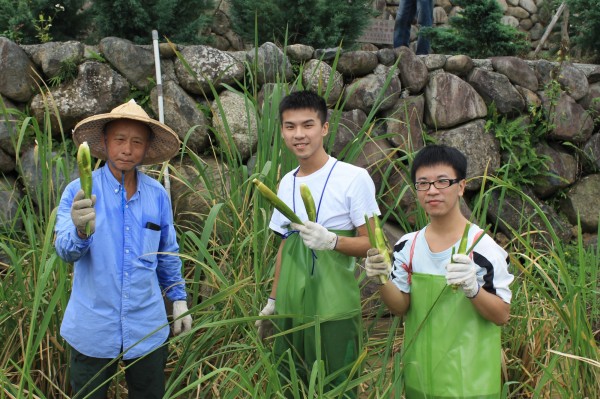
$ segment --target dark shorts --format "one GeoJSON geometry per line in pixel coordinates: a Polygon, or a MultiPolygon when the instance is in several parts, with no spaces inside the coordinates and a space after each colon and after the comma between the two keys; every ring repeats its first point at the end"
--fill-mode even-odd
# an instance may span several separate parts
{"type": "MultiPolygon", "coordinates": [[[[70,362],[70,380],[73,391],[73,399],[81,398],[102,399],[107,398],[107,393],[111,380],[116,373],[119,360],[115,359],[96,358],[87,356],[70,347],[71,351],[70,362]]],[[[165,370],[168,354],[168,345],[167,343],[141,358],[125,360],[125,374],[128,390],[128,399],[161,399],[165,391],[165,370]]]]}

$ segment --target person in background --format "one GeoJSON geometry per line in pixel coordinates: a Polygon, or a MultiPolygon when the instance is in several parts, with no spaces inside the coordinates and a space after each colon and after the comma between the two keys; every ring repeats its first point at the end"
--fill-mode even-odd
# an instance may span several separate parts
{"type": "MultiPolygon", "coordinates": [[[[406,398],[445,397],[460,398],[499,397],[501,390],[501,357],[500,326],[508,322],[510,310],[511,292],[508,285],[514,280],[508,270],[507,253],[476,225],[471,223],[468,233],[468,247],[476,243],[471,255],[456,252],[468,221],[461,212],[459,205],[466,183],[467,159],[458,149],[441,145],[429,145],[420,150],[413,160],[411,174],[419,203],[429,217],[429,224],[419,231],[406,234],[395,244],[393,251],[393,267],[388,281],[378,287],[383,301],[395,315],[405,316],[405,333],[403,343],[403,365],[406,398]]],[[[365,264],[367,276],[378,282],[381,275],[388,277],[388,266],[377,249],[369,249],[365,264]]]]}
{"type": "MultiPolygon", "coordinates": [[[[280,371],[289,379],[289,367],[294,367],[306,384],[319,351],[328,375],[344,369],[329,385],[328,389],[339,385],[349,377],[351,368],[360,353],[361,337],[361,308],[359,287],[355,275],[355,257],[365,257],[370,244],[364,217],[380,213],[376,202],[374,182],[365,169],[338,160],[326,153],[323,144],[329,129],[325,99],[311,91],[297,91],[283,98],[279,108],[282,135],[286,146],[297,158],[299,166],[285,175],[279,184],[278,195],[304,222],[300,225],[292,223],[277,210],[273,213],[269,227],[283,238],[277,254],[274,280],[270,297],[259,315],[292,314],[298,317],[275,320],[278,331],[284,331],[312,322],[319,324],[282,335],[274,340],[274,354],[282,359],[285,368],[280,371]],[[299,186],[304,183],[308,185],[314,198],[317,212],[316,222],[309,221],[299,191],[299,186]],[[286,363],[288,349],[294,358],[293,366],[286,363]]],[[[261,336],[267,320],[261,319],[256,322],[261,336]]]]}
{"type": "Polygon", "coordinates": [[[92,155],[107,162],[92,173],[92,199],[85,199],[79,178],[70,183],[63,192],[58,209],[55,246],[58,254],[65,262],[73,263],[73,282],[72,291],[59,332],[70,346],[70,379],[73,391],[78,397],[105,398],[111,378],[115,374],[120,356],[126,365],[125,374],[130,399],[163,398],[165,387],[165,374],[169,328],[163,294],[173,303],[173,334],[178,334],[191,330],[192,320],[187,307],[185,284],[182,274],[170,200],[166,191],[156,180],[138,171],[137,166],[165,162],[179,151],[180,142],[175,132],[167,126],[150,118],[141,107],[132,100],[107,113],[89,117],[77,124],[73,132],[75,145],[88,141],[92,155]]]}
{"type": "MultiPolygon", "coordinates": [[[[411,25],[416,15],[419,28],[430,27],[433,25],[433,0],[400,0],[395,20],[393,44],[394,48],[403,46],[410,47],[410,43],[411,25]]],[[[418,55],[427,55],[430,51],[430,45],[429,40],[423,37],[419,33],[415,53],[418,55]]]]}

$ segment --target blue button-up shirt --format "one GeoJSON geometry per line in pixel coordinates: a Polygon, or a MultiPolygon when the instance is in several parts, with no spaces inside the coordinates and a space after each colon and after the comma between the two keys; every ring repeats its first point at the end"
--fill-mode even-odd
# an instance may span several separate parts
{"type": "Polygon", "coordinates": [[[82,354],[99,358],[114,358],[125,349],[124,359],[137,358],[153,350],[166,341],[169,331],[166,312],[162,296],[163,291],[171,301],[186,299],[186,294],[181,269],[181,259],[175,254],[179,249],[176,239],[170,202],[164,188],[155,180],[137,171],[137,191],[127,201],[123,187],[106,165],[93,172],[93,193],[97,197],[95,206],[96,216],[95,233],[88,239],[79,238],[70,215],[73,198],[80,188],[79,178],[66,187],[60,202],[57,217],[55,246],[58,254],[65,262],[74,263],[72,292],[65,313],[60,332],[69,344],[82,354]],[[148,227],[148,222],[161,227],[158,231],[148,227]]]}

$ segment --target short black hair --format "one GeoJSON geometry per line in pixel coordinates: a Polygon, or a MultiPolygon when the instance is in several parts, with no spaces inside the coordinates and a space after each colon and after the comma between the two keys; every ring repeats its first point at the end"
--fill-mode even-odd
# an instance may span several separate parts
{"type": "Polygon", "coordinates": [[[419,168],[440,165],[448,165],[452,167],[457,174],[457,178],[461,180],[466,178],[467,164],[467,159],[464,154],[457,149],[446,145],[427,145],[419,151],[413,160],[411,168],[411,178],[413,182],[415,182],[416,172],[419,168]]]}
{"type": "Polygon", "coordinates": [[[327,117],[327,106],[325,100],[315,92],[310,90],[294,91],[283,98],[280,103],[279,108],[279,113],[280,121],[283,122],[282,116],[285,111],[292,110],[308,109],[316,112],[322,124],[325,124],[327,117]]]}

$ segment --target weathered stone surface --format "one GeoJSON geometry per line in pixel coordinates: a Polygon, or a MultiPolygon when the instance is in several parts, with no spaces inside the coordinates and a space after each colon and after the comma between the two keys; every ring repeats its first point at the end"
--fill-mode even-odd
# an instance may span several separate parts
{"type": "Polygon", "coordinates": [[[266,42],[259,47],[257,51],[252,50],[248,51],[248,59],[251,64],[256,63],[257,69],[258,82],[259,84],[280,82],[290,80],[293,74],[291,64],[286,56],[281,49],[271,42],[266,42]]]}
{"type": "Polygon", "coordinates": [[[532,188],[536,195],[542,199],[547,198],[559,190],[567,187],[576,181],[578,170],[577,160],[573,156],[562,149],[552,147],[547,144],[543,143],[536,146],[536,151],[539,156],[547,156],[549,159],[547,164],[548,168],[547,173],[552,175],[545,175],[534,179],[535,183],[532,188]]]}
{"type": "Polygon", "coordinates": [[[562,91],[554,107],[551,102],[546,93],[541,93],[541,97],[544,108],[548,115],[551,115],[551,122],[555,127],[549,134],[550,138],[556,140],[564,140],[577,143],[586,142],[590,137],[593,130],[593,122],[591,117],[580,104],[576,103],[572,97],[562,91]]]}
{"type": "Polygon", "coordinates": [[[524,100],[527,108],[528,109],[531,107],[537,107],[541,106],[542,102],[538,95],[534,92],[526,88],[516,85],[515,86],[515,87],[524,100]]]}
{"type": "Polygon", "coordinates": [[[339,72],[335,71],[325,62],[313,59],[306,63],[302,75],[305,88],[318,92],[325,93],[328,85],[332,85],[329,94],[326,99],[327,105],[332,105],[336,103],[342,94],[344,87],[343,77],[339,72]]]}
{"type": "Polygon", "coordinates": [[[488,105],[494,103],[499,113],[504,114],[515,114],[525,110],[525,102],[515,87],[511,84],[509,80],[505,75],[477,68],[472,71],[467,80],[480,95],[488,105]]]}
{"type": "Polygon", "coordinates": [[[446,62],[447,56],[439,54],[430,54],[423,56],[418,56],[425,62],[426,68],[427,66],[428,71],[432,71],[436,70],[441,69],[443,68],[446,62]]]}
{"type": "Polygon", "coordinates": [[[384,65],[386,66],[390,66],[394,64],[397,58],[396,53],[393,48],[382,48],[377,51],[377,55],[379,63],[384,65]]]}
{"type": "Polygon", "coordinates": [[[545,31],[545,28],[543,24],[537,21],[529,31],[529,37],[531,41],[535,41],[540,40],[543,35],[545,31]]]}
{"type": "MultiPolygon", "coordinates": [[[[77,78],[71,82],[51,90],[54,102],[61,118],[63,128],[66,136],[70,136],[70,131],[78,122],[87,117],[98,114],[110,112],[115,107],[123,103],[129,93],[129,84],[127,80],[107,65],[107,64],[89,61],[79,65],[77,78]]],[[[44,97],[37,94],[31,101],[31,110],[39,123],[43,124],[45,110],[44,97]]],[[[53,112],[51,115],[51,124],[54,137],[60,137],[60,127],[53,112]]]]}
{"type": "Polygon", "coordinates": [[[348,51],[350,52],[345,52],[339,57],[337,65],[337,71],[350,77],[356,77],[363,76],[370,73],[375,69],[379,62],[378,58],[376,53],[368,51],[348,51]]]}
{"type": "Polygon", "coordinates": [[[472,60],[469,56],[463,55],[454,55],[456,56],[451,56],[446,60],[446,64],[444,66],[444,70],[449,73],[452,73],[459,76],[465,76],[474,68],[474,64],[472,60]]]}
{"type": "Polygon", "coordinates": [[[426,108],[425,117],[425,121],[427,125],[440,129],[449,128],[474,119],[485,117],[487,114],[487,108],[484,101],[481,97],[469,84],[452,74],[446,73],[440,73],[431,77],[425,91],[426,108]]]}
{"type": "Polygon", "coordinates": [[[314,47],[302,44],[293,44],[287,47],[286,51],[292,61],[301,62],[307,61],[311,59],[314,52],[314,47]]]}
{"type": "Polygon", "coordinates": [[[211,199],[225,195],[229,188],[229,182],[227,170],[227,166],[210,157],[200,157],[200,162],[192,163],[184,159],[183,163],[172,161],[172,166],[177,170],[176,174],[171,180],[171,196],[173,204],[174,223],[178,226],[196,231],[201,231],[204,223],[213,205],[211,199]],[[218,184],[207,186],[203,176],[207,176],[207,181],[222,182],[225,184],[218,184]]]}
{"type": "MultiPolygon", "coordinates": [[[[18,131],[17,121],[15,116],[8,113],[4,114],[2,104],[3,103],[5,109],[16,109],[15,105],[9,100],[4,98],[0,98],[0,150],[10,155],[14,156],[15,154],[13,142],[16,143],[19,132],[18,131]]],[[[1,168],[2,171],[9,171],[4,168],[1,168]]],[[[14,168],[14,159],[11,164],[14,168]]]]}
{"type": "Polygon", "coordinates": [[[188,92],[197,94],[210,93],[210,84],[218,88],[223,84],[232,84],[237,80],[241,80],[245,71],[243,64],[227,53],[204,45],[184,47],[181,51],[182,56],[196,76],[195,77],[190,74],[178,58],[175,62],[175,71],[182,88],[188,92]]]}
{"type": "Polygon", "coordinates": [[[529,13],[532,14],[537,13],[537,7],[534,1],[532,0],[519,0],[519,6],[524,9],[529,13]]]}
{"type": "Polygon", "coordinates": [[[342,112],[338,120],[334,121],[330,118],[332,113],[330,110],[328,119],[330,123],[330,135],[334,135],[334,144],[331,154],[335,156],[339,155],[349,143],[351,143],[365,124],[367,116],[362,110],[357,109],[345,112],[342,112]],[[333,125],[338,125],[336,130],[333,125]]]}
{"type": "Polygon", "coordinates": [[[16,102],[28,102],[35,92],[38,71],[23,49],[13,42],[4,37],[0,37],[0,94],[16,102]]]}
{"type": "Polygon", "coordinates": [[[35,62],[36,66],[41,69],[46,77],[50,78],[58,75],[60,71],[62,62],[71,62],[76,65],[80,63],[83,58],[84,52],[84,44],[74,41],[68,41],[66,42],[50,42],[38,45],[28,46],[27,52],[31,55],[31,59],[35,62]]]}
{"type": "Polygon", "coordinates": [[[506,13],[507,15],[512,16],[520,20],[520,19],[524,19],[529,17],[529,15],[530,15],[528,11],[521,7],[508,7],[506,13]]]}
{"type": "Polygon", "coordinates": [[[597,194],[600,193],[600,174],[596,174],[586,176],[579,180],[568,192],[566,197],[561,204],[561,210],[566,214],[568,219],[571,224],[576,225],[578,216],[580,219],[582,231],[590,233],[596,233],[598,229],[598,223],[600,212],[600,196],[597,194]]]}
{"type": "MultiPolygon", "coordinates": [[[[600,115],[600,83],[596,83],[590,84],[588,92],[579,102],[582,107],[589,112],[592,118],[597,119],[600,115]]],[[[600,121],[596,120],[597,126],[600,122],[600,121]]]]}
{"type": "Polygon", "coordinates": [[[222,113],[216,101],[212,105],[213,115],[213,125],[216,135],[221,135],[220,142],[227,142],[229,135],[243,160],[247,160],[251,155],[255,148],[258,141],[258,135],[256,119],[256,112],[251,101],[240,94],[229,91],[225,91],[220,94],[219,99],[223,111],[222,113]],[[227,121],[229,132],[226,131],[224,120],[227,121]]]}
{"type": "Polygon", "coordinates": [[[396,151],[385,139],[375,138],[373,140],[367,141],[361,149],[360,155],[357,158],[353,163],[358,166],[365,168],[369,173],[373,179],[377,192],[380,188],[384,181],[384,176],[389,165],[390,159],[394,160],[396,151]]]}
{"type": "Polygon", "coordinates": [[[446,24],[448,21],[448,16],[444,8],[440,7],[434,7],[433,12],[433,22],[435,26],[442,25],[446,24]]]}
{"type": "MultiPolygon", "coordinates": [[[[196,106],[196,101],[190,96],[178,85],[174,82],[168,81],[163,84],[163,89],[164,123],[173,129],[178,135],[181,141],[190,149],[198,153],[203,152],[208,138],[208,122],[205,116],[196,106]]],[[[155,87],[151,93],[152,108],[155,114],[159,115],[158,96],[158,91],[155,87]]]]}
{"type": "Polygon", "coordinates": [[[519,26],[519,28],[523,30],[524,31],[528,31],[532,27],[534,23],[533,22],[530,18],[528,18],[520,21],[519,26]]]}
{"type": "Polygon", "coordinates": [[[534,71],[521,59],[516,57],[506,56],[504,57],[492,57],[491,61],[493,66],[496,71],[506,76],[513,84],[521,86],[533,91],[538,91],[538,80],[534,71]]]}
{"type": "Polygon", "coordinates": [[[513,27],[513,28],[517,28],[519,25],[519,19],[511,15],[505,15],[501,17],[501,24],[513,27]]]}
{"type": "Polygon", "coordinates": [[[478,189],[481,183],[481,178],[485,173],[492,174],[500,167],[500,146],[498,140],[490,133],[485,132],[485,120],[478,119],[449,130],[442,130],[432,134],[438,143],[452,146],[458,148],[464,153],[468,160],[467,178],[468,180],[466,190],[473,190],[478,189]]]}
{"type": "Polygon", "coordinates": [[[585,145],[583,150],[586,155],[591,163],[592,163],[594,167],[600,170],[600,134],[596,133],[587,141],[585,145]]]}
{"type": "Polygon", "coordinates": [[[489,220],[497,225],[499,230],[508,237],[513,237],[512,228],[516,231],[538,231],[538,240],[534,234],[528,238],[535,245],[553,241],[548,232],[551,227],[562,242],[567,242],[571,236],[571,226],[560,218],[555,210],[536,197],[532,190],[526,187],[522,187],[519,191],[496,189],[485,194],[489,196],[487,214],[489,220]],[[549,220],[550,226],[546,226],[541,216],[527,199],[523,197],[525,195],[530,198],[541,210],[546,218],[549,220]]]}
{"type": "Polygon", "coordinates": [[[21,218],[17,218],[18,209],[23,197],[22,193],[16,179],[9,177],[0,178],[0,229],[9,229],[13,228],[19,231],[23,226],[23,222],[21,218]],[[12,227],[12,222],[17,220],[17,224],[12,227]]]}
{"type": "Polygon", "coordinates": [[[388,140],[397,148],[401,149],[407,152],[415,151],[423,147],[423,129],[426,129],[423,123],[423,119],[425,102],[424,95],[398,99],[397,103],[391,109],[384,113],[386,128],[386,133],[390,136],[388,140]]]}
{"type": "Polygon", "coordinates": [[[558,63],[545,60],[539,60],[536,64],[536,68],[535,68],[538,79],[539,84],[543,86],[548,85],[550,82],[554,78],[557,73],[556,71],[558,67],[558,63]]]}
{"type": "Polygon", "coordinates": [[[346,88],[345,95],[346,102],[345,103],[344,110],[360,109],[368,114],[374,106],[378,106],[380,112],[384,111],[392,107],[399,96],[401,85],[400,81],[397,76],[392,76],[389,84],[382,95],[381,94],[386,83],[387,77],[385,72],[389,72],[389,68],[380,65],[375,73],[366,76],[355,80],[346,88]]]}
{"type": "Polygon", "coordinates": [[[560,83],[562,88],[576,101],[577,101],[584,97],[588,92],[589,86],[587,78],[583,72],[570,63],[564,63],[560,69],[556,80],[560,83]]]}
{"type": "Polygon", "coordinates": [[[135,86],[142,89],[147,88],[151,84],[148,78],[154,78],[155,74],[155,62],[153,52],[136,45],[128,40],[115,37],[107,37],[100,41],[99,46],[101,51],[104,56],[117,70],[122,75],[135,86]]]}
{"type": "Polygon", "coordinates": [[[406,47],[401,47],[394,49],[400,59],[398,63],[398,68],[402,87],[406,89],[411,93],[420,93],[427,83],[429,77],[427,67],[422,59],[419,57],[411,50],[406,47]]]}

